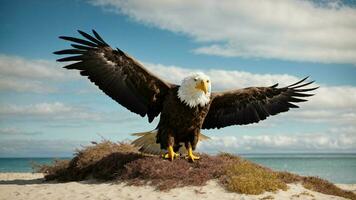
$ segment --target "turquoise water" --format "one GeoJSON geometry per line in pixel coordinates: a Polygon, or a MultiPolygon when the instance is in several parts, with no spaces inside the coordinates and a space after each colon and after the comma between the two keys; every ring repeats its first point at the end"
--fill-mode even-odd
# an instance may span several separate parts
{"type": "Polygon", "coordinates": [[[325,179],[330,181],[334,183],[356,183],[356,154],[251,154],[247,155],[241,155],[249,160],[271,168],[276,170],[285,171],[296,173],[301,175],[312,176],[317,176],[325,179]]]}
{"type": "MultiPolygon", "coordinates": [[[[248,154],[240,156],[252,161],[276,170],[287,171],[302,175],[313,176],[318,176],[335,183],[356,183],[356,154],[248,154]]],[[[31,164],[32,162],[41,163],[49,163],[55,159],[53,158],[0,158],[0,172],[32,172],[31,164]]],[[[62,159],[70,159],[68,158],[59,158],[62,159]]]]}
{"type": "Polygon", "coordinates": [[[32,168],[32,164],[34,163],[39,164],[44,164],[51,163],[53,160],[58,159],[71,159],[69,158],[0,158],[0,172],[33,172],[32,168]]]}

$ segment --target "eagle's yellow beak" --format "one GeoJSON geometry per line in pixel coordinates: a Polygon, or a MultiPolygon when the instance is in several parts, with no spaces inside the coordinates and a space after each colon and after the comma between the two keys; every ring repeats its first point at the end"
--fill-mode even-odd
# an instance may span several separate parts
{"type": "Polygon", "coordinates": [[[198,83],[197,83],[195,88],[198,89],[202,90],[206,95],[208,92],[208,83],[202,80],[198,83]]]}

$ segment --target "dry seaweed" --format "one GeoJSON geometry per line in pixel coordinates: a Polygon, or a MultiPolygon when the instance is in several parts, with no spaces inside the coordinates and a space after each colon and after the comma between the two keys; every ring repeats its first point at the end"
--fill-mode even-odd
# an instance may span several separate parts
{"type": "Polygon", "coordinates": [[[77,151],[74,158],[70,160],[57,160],[49,165],[36,165],[37,172],[45,173],[45,180],[70,181],[77,181],[92,178],[100,180],[116,180],[123,181],[131,185],[139,185],[148,184],[154,186],[159,190],[167,190],[178,187],[189,186],[200,186],[205,185],[208,180],[218,180],[227,190],[240,193],[251,194],[260,194],[266,191],[275,191],[280,189],[285,190],[290,183],[300,183],[308,189],[326,194],[339,196],[351,199],[356,199],[356,195],[351,192],[343,190],[328,181],[315,177],[305,177],[287,172],[278,172],[233,155],[225,153],[214,156],[204,154],[200,155],[201,159],[195,162],[188,162],[183,158],[178,158],[172,162],[156,156],[142,154],[134,147],[127,143],[115,143],[105,140],[100,143],[95,143],[82,149],[77,151]]]}
{"type": "Polygon", "coordinates": [[[124,171],[119,178],[122,180],[135,185],[146,184],[148,183],[157,187],[157,189],[166,190],[177,187],[181,187],[190,185],[193,186],[200,186],[206,184],[207,181],[213,179],[217,179],[223,175],[227,164],[230,163],[228,159],[224,157],[215,157],[207,155],[200,155],[202,159],[198,162],[191,163],[183,159],[178,159],[173,162],[156,157],[150,157],[136,160],[127,164],[124,171]]]}
{"type": "Polygon", "coordinates": [[[318,192],[325,194],[339,196],[350,199],[356,199],[356,195],[352,192],[343,190],[330,182],[320,178],[316,177],[303,177],[303,179],[302,183],[305,188],[318,192]]]}

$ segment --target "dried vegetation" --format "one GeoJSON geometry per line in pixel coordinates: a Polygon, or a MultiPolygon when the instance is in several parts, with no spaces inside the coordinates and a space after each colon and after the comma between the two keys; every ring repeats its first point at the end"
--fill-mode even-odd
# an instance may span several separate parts
{"type": "Polygon", "coordinates": [[[45,174],[45,180],[70,181],[78,181],[93,178],[104,181],[111,180],[123,181],[131,185],[139,185],[148,184],[154,186],[159,190],[167,190],[178,187],[189,186],[202,186],[209,180],[215,179],[219,181],[227,190],[240,193],[249,194],[260,194],[266,191],[286,190],[288,188],[287,184],[294,183],[301,183],[308,189],[326,194],[339,196],[351,199],[356,199],[356,195],[354,193],[340,189],[333,184],[325,180],[315,177],[305,177],[286,172],[278,172],[233,155],[225,153],[213,156],[202,154],[200,160],[193,163],[189,162],[182,158],[171,162],[156,156],[141,154],[136,148],[129,144],[125,143],[115,143],[108,141],[103,141],[76,151],[74,159],[68,160],[58,160],[49,165],[37,165],[35,170],[45,174]]]}

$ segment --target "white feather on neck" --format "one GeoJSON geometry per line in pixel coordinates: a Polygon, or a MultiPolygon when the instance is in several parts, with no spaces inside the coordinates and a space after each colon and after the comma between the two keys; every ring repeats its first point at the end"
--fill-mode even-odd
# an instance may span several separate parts
{"type": "Polygon", "coordinates": [[[210,99],[210,90],[206,95],[203,91],[195,89],[195,83],[193,86],[190,81],[186,80],[191,77],[189,77],[184,80],[178,90],[178,97],[181,101],[187,105],[192,108],[197,106],[199,105],[203,107],[204,106],[209,103],[210,99]]]}

